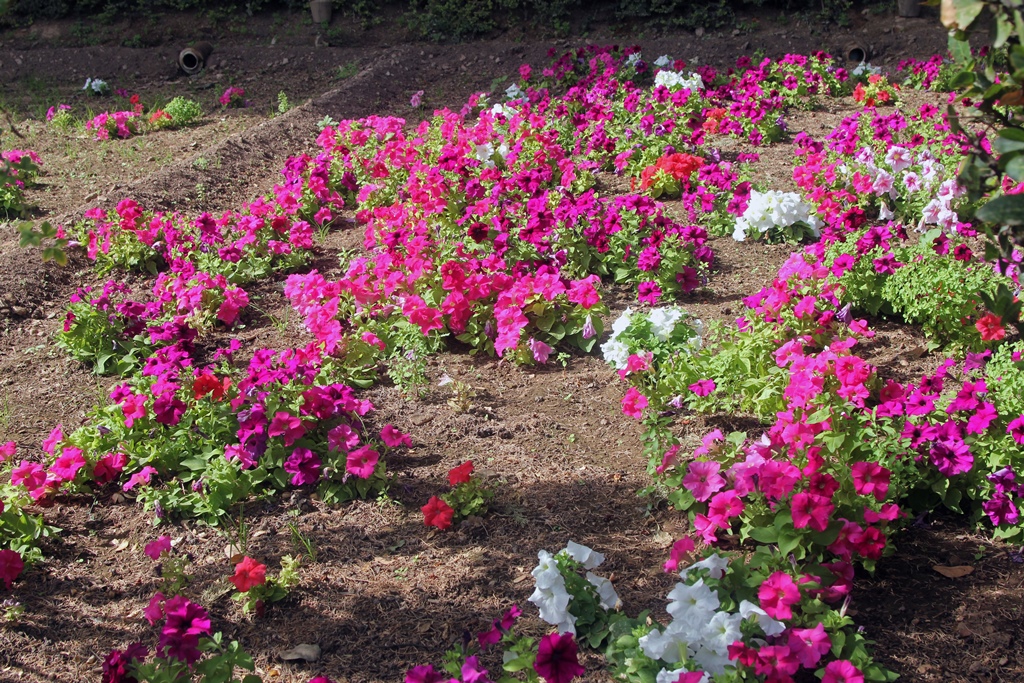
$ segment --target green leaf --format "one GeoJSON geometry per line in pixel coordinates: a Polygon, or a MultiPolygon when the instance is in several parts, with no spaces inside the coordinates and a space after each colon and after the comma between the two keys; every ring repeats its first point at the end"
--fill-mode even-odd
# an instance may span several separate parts
{"type": "Polygon", "coordinates": [[[950,87],[954,90],[960,90],[974,83],[974,73],[970,71],[962,71],[953,78],[950,83],[950,87]]]}
{"type": "Polygon", "coordinates": [[[779,537],[779,532],[773,527],[755,527],[750,530],[749,537],[761,543],[769,544],[771,543],[775,543],[779,537]]]}
{"type": "Polygon", "coordinates": [[[1024,195],[1003,195],[988,202],[977,211],[976,216],[978,220],[994,224],[1015,226],[1024,224],[1024,195]]]}
{"type": "Polygon", "coordinates": [[[1024,177],[1024,155],[1018,154],[1010,159],[1006,164],[1006,173],[1015,181],[1020,182],[1024,177]]]}

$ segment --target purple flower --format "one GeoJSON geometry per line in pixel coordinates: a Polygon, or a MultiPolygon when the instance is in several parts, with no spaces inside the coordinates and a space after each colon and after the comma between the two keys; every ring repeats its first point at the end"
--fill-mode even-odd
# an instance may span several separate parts
{"type": "Polygon", "coordinates": [[[165,656],[176,658],[190,665],[194,664],[200,657],[198,646],[200,635],[209,634],[211,625],[208,613],[205,609],[181,596],[176,596],[165,602],[166,621],[159,640],[161,650],[165,656]]]}
{"type": "Polygon", "coordinates": [[[284,470],[288,473],[293,475],[291,481],[293,485],[300,486],[316,482],[320,477],[321,462],[317,455],[305,448],[299,447],[294,450],[292,454],[284,463],[284,470]]]}

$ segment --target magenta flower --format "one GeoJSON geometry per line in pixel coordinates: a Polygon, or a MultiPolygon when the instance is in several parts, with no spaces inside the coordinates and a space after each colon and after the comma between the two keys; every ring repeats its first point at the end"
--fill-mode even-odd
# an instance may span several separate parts
{"type": "Polygon", "coordinates": [[[715,382],[711,379],[702,379],[697,382],[688,386],[689,390],[699,397],[705,397],[711,394],[717,388],[715,382]]]}
{"type": "Polygon", "coordinates": [[[809,669],[813,669],[821,658],[825,654],[831,649],[831,641],[822,624],[818,623],[814,628],[794,628],[789,632],[788,643],[792,656],[799,660],[802,667],[809,669]]]}
{"type": "Polygon", "coordinates": [[[861,671],[854,666],[849,660],[835,660],[826,665],[821,683],[864,683],[864,677],[861,671]]]}
{"type": "Polygon", "coordinates": [[[274,416],[269,426],[267,434],[271,437],[283,437],[284,445],[290,447],[307,432],[300,418],[284,411],[279,411],[274,416]]]}
{"type": "Polygon", "coordinates": [[[56,426],[42,444],[43,451],[54,456],[56,444],[63,440],[62,425],[56,426]]]}
{"type": "Polygon", "coordinates": [[[45,484],[46,478],[46,473],[42,465],[32,462],[23,459],[20,464],[11,471],[11,482],[13,486],[22,485],[31,491],[40,488],[45,484]]]}
{"type": "Polygon", "coordinates": [[[636,387],[630,387],[621,402],[623,414],[638,419],[642,419],[643,411],[648,405],[648,400],[636,387]]]}
{"type": "Polygon", "coordinates": [[[407,672],[405,679],[405,683],[458,683],[457,679],[448,679],[442,674],[435,671],[431,665],[422,665],[414,668],[407,672]]]}
{"type": "Polygon", "coordinates": [[[5,549],[0,551],[0,581],[3,582],[6,589],[10,590],[14,580],[19,576],[24,567],[24,563],[20,554],[13,550],[5,549]]]}
{"type": "Polygon", "coordinates": [[[583,674],[586,670],[579,664],[577,645],[571,633],[567,633],[560,635],[553,633],[542,638],[539,644],[534,669],[547,683],[570,683],[574,678],[583,674]]]}
{"type": "Polygon", "coordinates": [[[1009,423],[1006,432],[1011,435],[1013,439],[1016,443],[1024,445],[1024,415],[1020,415],[1009,423]]]}
{"type": "Polygon", "coordinates": [[[758,592],[758,596],[761,608],[773,618],[780,620],[792,619],[793,615],[791,606],[800,601],[800,591],[792,577],[785,573],[776,571],[772,574],[761,585],[758,592]]]}
{"type": "Polygon", "coordinates": [[[316,482],[320,477],[321,462],[318,456],[308,449],[300,447],[295,449],[291,455],[285,462],[283,467],[286,472],[293,475],[291,481],[293,485],[300,486],[316,482]]]}
{"type": "Polygon", "coordinates": [[[156,624],[159,620],[163,618],[164,614],[163,604],[166,599],[162,592],[157,592],[152,597],[147,607],[143,611],[143,615],[151,626],[156,624]]]}
{"type": "Polygon", "coordinates": [[[210,633],[211,623],[207,612],[203,607],[191,602],[182,596],[176,596],[169,599],[165,604],[166,621],[159,640],[160,647],[164,656],[175,658],[191,666],[199,659],[201,653],[198,649],[199,637],[210,633]]]}
{"type": "Polygon", "coordinates": [[[16,441],[9,441],[3,444],[0,444],[0,463],[1,463],[14,456],[16,452],[16,441]]]}
{"type": "Polygon", "coordinates": [[[720,463],[713,461],[695,461],[690,463],[686,476],[682,480],[683,486],[693,493],[695,499],[702,502],[706,501],[715,493],[722,489],[726,484],[726,480],[718,473],[721,467],[720,463]]]}
{"type": "Polygon", "coordinates": [[[137,679],[131,672],[133,662],[143,662],[149,653],[148,648],[137,642],[131,644],[123,651],[114,649],[105,657],[102,666],[101,683],[136,683],[137,679]]]}
{"type": "Polygon", "coordinates": [[[159,560],[162,553],[170,553],[171,547],[170,537],[167,535],[163,535],[145,545],[144,553],[154,561],[159,560]]]}
{"type": "Polygon", "coordinates": [[[365,445],[360,448],[352,451],[348,454],[346,462],[346,470],[352,475],[363,479],[367,479],[372,475],[379,460],[379,453],[365,445]]]}
{"type": "Polygon", "coordinates": [[[805,492],[794,494],[791,503],[791,509],[794,528],[798,529],[808,527],[816,531],[823,531],[827,528],[834,506],[831,502],[830,498],[805,492]]]}
{"type": "Polygon", "coordinates": [[[81,449],[73,447],[67,447],[63,449],[61,456],[56,459],[49,469],[58,483],[73,481],[77,473],[86,463],[81,449]]]}
{"type": "Polygon", "coordinates": [[[647,303],[651,305],[656,305],[662,294],[662,290],[655,281],[646,281],[640,283],[638,287],[638,300],[643,303],[647,303]]]}
{"type": "Polygon", "coordinates": [[[151,466],[145,466],[141,471],[137,472],[130,477],[129,481],[124,484],[122,488],[126,492],[131,490],[136,486],[140,484],[149,484],[153,474],[157,474],[157,470],[151,466]]]}
{"type": "Polygon", "coordinates": [[[395,448],[400,446],[411,447],[412,445],[411,436],[401,432],[391,424],[386,424],[382,429],[380,434],[383,442],[389,448],[395,448]]]}
{"type": "Polygon", "coordinates": [[[462,679],[463,683],[492,683],[488,677],[488,671],[480,666],[479,659],[475,656],[468,656],[461,669],[462,679]]]}

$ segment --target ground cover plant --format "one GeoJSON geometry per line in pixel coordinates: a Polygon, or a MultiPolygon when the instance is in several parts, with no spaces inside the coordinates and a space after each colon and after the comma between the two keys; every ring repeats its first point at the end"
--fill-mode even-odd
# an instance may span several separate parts
{"type": "MultiPolygon", "coordinates": [[[[528,378],[590,363],[607,388],[579,384],[582,407],[605,401],[615,429],[637,435],[624,456],[648,471],[629,480],[643,497],[619,487],[611,518],[638,506],[679,523],[630,565],[586,523],[544,520],[544,537],[506,549],[521,576],[501,576],[504,604],[466,605],[454,628],[391,667],[394,681],[628,680],[658,683],[741,680],[887,681],[907,672],[879,654],[857,611],[873,572],[885,572],[900,540],[943,508],[961,516],[1019,557],[1024,408],[1017,389],[1023,361],[1014,318],[992,304],[1017,286],[1017,271],[988,261],[970,213],[981,203],[956,178],[977,129],[957,127],[973,103],[920,92],[923,82],[853,74],[828,54],[749,60],[720,70],[630,48],[590,46],[519,67],[515,81],[412,123],[391,114],[325,122],[308,150],[289,159],[268,194],[217,212],[148,209],[129,195],[111,209],[93,208],[44,236],[88,275],[56,320],[55,345],[80,372],[99,375],[99,397],[72,423],[49,425],[43,444],[9,441],[0,446],[0,572],[12,634],[33,620],[30,591],[46,577],[68,536],[58,511],[70,506],[142,508],[154,526],[140,531],[138,612],[105,638],[88,676],[106,681],[363,680],[305,647],[284,654],[310,663],[284,673],[270,654],[252,651],[255,633],[286,629],[316,592],[336,590],[320,571],[327,562],[380,554],[401,560],[384,573],[429,592],[445,561],[465,562],[458,539],[481,538],[540,516],[490,453],[445,452],[432,475],[416,476],[430,421],[443,414],[507,441],[543,422],[505,427],[501,395],[481,395],[466,367],[528,378]],[[280,506],[314,506],[336,524],[374,514],[404,528],[392,545],[365,531],[315,542],[290,521],[291,549],[268,539],[267,521],[280,506]],[[752,247],[778,252],[765,286],[744,292],[724,316],[703,304],[725,278],[721,256],[752,247]],[[929,360],[897,375],[875,352],[888,324],[912,329],[929,360]],[[823,102],[845,102],[850,114],[820,135],[789,132],[791,119],[823,102]],[[228,563],[197,554],[197,528],[224,537],[228,563]],[[759,173],[763,158],[783,148],[792,184],[759,173]],[[261,329],[287,330],[268,345],[261,329]],[[268,320],[271,301],[289,322],[268,320]]],[[[388,599],[370,595],[358,620],[365,631],[388,599]]],[[[912,76],[939,68],[934,60],[909,67],[912,76]]]]}

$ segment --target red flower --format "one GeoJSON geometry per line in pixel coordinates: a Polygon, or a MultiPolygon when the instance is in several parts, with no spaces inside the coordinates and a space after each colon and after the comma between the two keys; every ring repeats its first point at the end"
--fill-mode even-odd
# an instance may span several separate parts
{"type": "Polygon", "coordinates": [[[236,565],[235,574],[229,579],[236,587],[242,593],[248,592],[251,588],[264,584],[266,580],[266,566],[247,556],[236,565]]]}
{"type": "Polygon", "coordinates": [[[194,397],[198,400],[208,395],[215,401],[220,401],[231,384],[230,378],[226,377],[219,379],[212,373],[207,372],[196,378],[193,385],[194,397]]]}
{"type": "Polygon", "coordinates": [[[583,674],[586,670],[579,663],[577,654],[578,649],[571,633],[567,633],[560,635],[553,633],[541,639],[538,647],[538,651],[534,666],[535,671],[548,683],[570,683],[574,678],[583,674]]]}
{"type": "Polygon", "coordinates": [[[426,526],[434,526],[441,530],[445,530],[451,526],[452,521],[454,514],[454,510],[446,503],[438,497],[434,496],[421,509],[424,514],[425,522],[426,526]]]}
{"type": "Polygon", "coordinates": [[[1002,325],[1001,317],[992,313],[988,313],[977,321],[975,326],[984,341],[997,341],[1005,338],[1006,332],[1002,325]]]}
{"type": "Polygon", "coordinates": [[[4,584],[6,589],[10,589],[13,582],[20,574],[24,567],[24,563],[19,553],[14,550],[0,550],[0,579],[4,584]]]}
{"type": "Polygon", "coordinates": [[[451,486],[456,486],[460,484],[469,482],[473,471],[474,471],[474,466],[472,461],[466,461],[466,462],[450,470],[449,475],[449,482],[451,486]]]}

